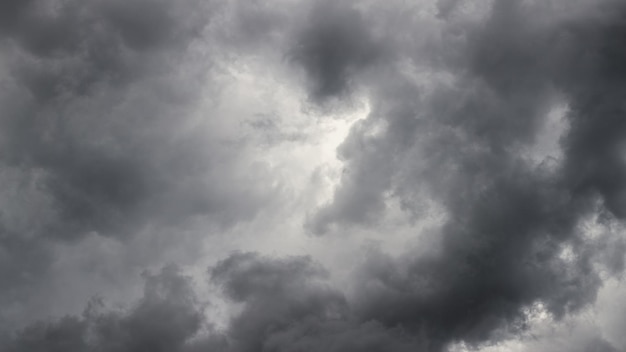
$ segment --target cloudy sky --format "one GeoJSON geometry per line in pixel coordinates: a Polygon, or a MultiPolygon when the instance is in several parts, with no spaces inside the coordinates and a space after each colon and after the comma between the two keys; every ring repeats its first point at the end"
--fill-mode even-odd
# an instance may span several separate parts
{"type": "Polygon", "coordinates": [[[626,352],[625,222],[626,214],[626,1],[612,0],[2,0],[0,8],[0,350],[10,352],[464,352],[626,352]]]}

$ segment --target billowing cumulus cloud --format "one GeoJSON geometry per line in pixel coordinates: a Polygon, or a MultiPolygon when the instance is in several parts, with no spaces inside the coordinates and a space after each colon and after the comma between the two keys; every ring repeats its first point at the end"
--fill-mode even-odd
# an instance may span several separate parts
{"type": "Polygon", "coordinates": [[[324,281],[325,271],[308,258],[298,257],[281,260],[265,258],[253,253],[238,253],[217,264],[210,272],[210,278],[222,288],[228,298],[243,305],[242,311],[232,321],[226,332],[215,331],[203,321],[202,308],[194,295],[189,278],[181,275],[175,266],[165,267],[159,275],[145,275],[144,297],[132,308],[119,312],[100,312],[98,301],[91,303],[81,317],[66,317],[51,323],[40,323],[18,332],[7,344],[11,351],[53,351],[64,349],[75,351],[97,350],[102,351],[194,351],[199,350],[244,351],[317,351],[321,350],[340,351],[407,351],[416,346],[414,341],[400,330],[388,330],[375,322],[360,322],[352,317],[345,298],[324,281]]]}
{"type": "Polygon", "coordinates": [[[247,186],[234,186],[232,181],[241,166],[233,159],[238,149],[225,147],[228,137],[211,134],[211,119],[215,118],[206,90],[212,89],[203,81],[211,78],[212,64],[197,48],[202,32],[212,17],[212,4],[190,1],[77,2],[69,1],[47,2],[33,1],[4,5],[11,14],[2,31],[3,90],[0,98],[3,106],[0,166],[2,182],[1,251],[2,272],[7,288],[0,295],[18,296],[22,285],[36,285],[54,260],[52,252],[57,244],[79,241],[92,234],[126,241],[146,227],[175,226],[196,217],[212,217],[216,226],[227,227],[241,219],[252,217],[267,192],[250,181],[247,186]]]}
{"type": "Polygon", "coordinates": [[[80,317],[66,316],[54,322],[39,323],[28,327],[15,336],[14,340],[3,348],[9,351],[86,351],[90,350],[107,351],[181,351],[188,340],[202,328],[201,308],[195,297],[188,278],[181,275],[176,267],[170,266],[155,275],[145,274],[145,286],[143,298],[133,307],[124,311],[101,312],[101,302],[96,300],[91,303],[80,317]]]}
{"type": "Polygon", "coordinates": [[[618,332],[625,324],[608,306],[618,306],[626,245],[622,230],[626,209],[626,127],[624,118],[626,7],[619,1],[425,1],[412,4],[401,1],[300,1],[242,2],[134,0],[118,1],[8,1],[0,6],[0,102],[4,110],[0,119],[0,277],[0,342],[7,351],[386,351],[543,350],[620,351],[626,347],[618,332]],[[137,274],[143,271],[144,291],[140,294],[137,274]],[[576,331],[576,339],[567,340],[567,325],[576,331]]]}
{"type": "MultiPolygon", "coordinates": [[[[602,19],[565,19],[561,22],[545,24],[532,17],[545,9],[543,4],[524,4],[513,1],[495,2],[486,21],[466,33],[461,47],[447,60],[453,85],[443,85],[427,95],[417,87],[412,95],[396,97],[390,109],[375,111],[353,131],[339,151],[347,161],[347,167],[333,200],[313,217],[313,229],[322,232],[333,224],[367,223],[384,211],[385,201],[398,200],[410,207],[418,197],[434,197],[446,211],[446,218],[439,231],[440,245],[432,255],[417,257],[407,254],[399,258],[387,258],[384,254],[374,256],[363,270],[362,308],[367,316],[392,326],[401,325],[445,342],[460,338],[469,343],[487,341],[496,329],[505,327],[514,331],[524,326],[523,308],[539,300],[556,316],[562,316],[592,302],[601,281],[595,267],[594,242],[579,229],[581,217],[599,211],[607,221],[621,218],[619,196],[621,189],[620,123],[602,122],[619,118],[619,109],[610,98],[620,87],[614,81],[619,72],[604,73],[615,60],[621,61],[620,53],[612,50],[617,24],[607,25],[615,12],[624,11],[619,4],[610,6],[611,15],[603,14],[602,19]],[[561,138],[562,157],[533,163],[522,151],[534,143],[543,119],[556,99],[564,99],[568,107],[565,115],[569,131],[561,138]],[[377,124],[368,120],[384,120],[384,131],[372,137],[369,131],[377,124]],[[585,63],[585,56],[572,54],[583,49],[592,59],[585,63]],[[593,44],[582,40],[585,36],[594,36],[593,44]],[[589,175],[583,165],[594,164],[589,175]],[[609,26],[613,35],[601,34],[609,26]],[[609,126],[612,133],[598,132],[609,126]],[[578,31],[576,39],[570,32],[578,31]]],[[[396,76],[385,85],[375,82],[382,95],[380,105],[384,107],[391,99],[389,89],[396,93],[396,76]]],[[[609,270],[622,270],[622,258],[609,265],[609,270]]]]}

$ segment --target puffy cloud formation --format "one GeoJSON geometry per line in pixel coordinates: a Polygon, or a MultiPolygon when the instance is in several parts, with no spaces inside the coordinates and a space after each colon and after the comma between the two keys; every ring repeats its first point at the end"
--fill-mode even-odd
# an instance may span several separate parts
{"type": "Polygon", "coordinates": [[[0,348],[9,351],[383,351],[542,350],[619,351],[626,348],[619,331],[626,323],[607,308],[624,299],[618,283],[624,270],[626,198],[626,113],[621,93],[626,91],[626,6],[620,1],[431,0],[412,4],[401,1],[225,1],[98,0],[8,1],[0,5],[0,104],[0,278],[0,348]],[[137,293],[136,273],[144,271],[144,295],[137,293]],[[124,303],[117,309],[103,303],[111,295],[124,303]],[[100,299],[92,299],[82,314],[75,312],[95,291],[100,299]],[[573,325],[577,337],[568,342],[567,324],[573,325]],[[593,324],[580,317],[593,314],[593,324]]]}
{"type": "Polygon", "coordinates": [[[230,160],[237,151],[223,148],[219,139],[205,132],[212,128],[200,118],[205,104],[203,79],[211,75],[211,67],[194,48],[211,16],[211,4],[192,1],[173,2],[165,1],[54,1],[11,1],[3,5],[2,52],[2,100],[0,174],[2,181],[2,204],[0,248],[1,273],[6,285],[0,296],[19,296],[21,287],[38,284],[53,261],[55,246],[79,241],[92,234],[126,241],[147,226],[173,226],[198,216],[212,216],[217,226],[228,226],[240,219],[253,216],[266,191],[251,184],[243,187],[230,183],[240,166],[230,160]]]}
{"type": "Polygon", "coordinates": [[[101,312],[101,302],[93,300],[81,317],[67,316],[55,322],[39,323],[26,328],[4,349],[10,351],[134,351],[178,351],[182,349],[189,338],[193,336],[201,327],[202,315],[188,279],[180,274],[176,267],[168,266],[156,275],[145,275],[145,283],[144,296],[136,305],[127,311],[114,312],[101,312]]]}

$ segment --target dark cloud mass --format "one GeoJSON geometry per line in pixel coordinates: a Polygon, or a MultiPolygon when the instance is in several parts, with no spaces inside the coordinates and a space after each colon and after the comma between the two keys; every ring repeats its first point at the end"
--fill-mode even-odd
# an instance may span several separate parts
{"type": "Polygon", "coordinates": [[[18,332],[6,345],[11,352],[72,350],[81,351],[233,351],[408,351],[415,347],[415,342],[401,331],[388,330],[375,322],[360,322],[352,317],[344,297],[324,282],[325,272],[308,258],[268,259],[252,253],[238,253],[221,262],[211,270],[211,279],[221,286],[229,299],[243,304],[243,310],[232,322],[225,334],[212,330],[210,326],[204,326],[205,333],[196,337],[205,323],[202,314],[202,307],[194,296],[189,279],[181,275],[175,267],[166,267],[159,275],[146,275],[144,297],[133,307],[125,311],[110,313],[100,312],[98,301],[92,303],[80,317],[66,317],[52,323],[40,323],[18,332]]]}
{"type": "Polygon", "coordinates": [[[443,87],[418,105],[413,102],[420,92],[394,103],[393,110],[373,111],[364,123],[353,130],[340,151],[347,160],[347,170],[332,202],[312,218],[314,231],[325,231],[329,224],[360,222],[373,211],[381,212],[384,193],[390,192],[405,204],[410,204],[417,189],[427,186],[447,211],[447,219],[441,230],[441,248],[438,253],[424,257],[405,256],[397,259],[374,256],[363,270],[361,306],[366,317],[379,320],[389,326],[402,326],[415,331],[424,331],[436,344],[461,339],[468,343],[487,341],[494,330],[505,327],[514,331],[525,326],[521,308],[541,300],[555,316],[562,316],[593,301],[601,281],[595,269],[591,242],[577,229],[582,216],[595,211],[599,196],[601,210],[608,218],[621,219],[621,170],[623,162],[619,145],[623,143],[619,97],[620,73],[613,60],[621,61],[617,43],[622,24],[615,13],[624,11],[620,4],[608,4],[601,20],[569,19],[562,23],[540,26],[528,21],[540,5],[527,5],[513,1],[496,1],[486,22],[467,35],[463,55],[451,58],[452,70],[461,70],[454,87],[443,87]],[[525,145],[532,144],[548,105],[555,95],[563,95],[568,104],[569,132],[562,140],[563,159],[556,170],[548,170],[548,164],[530,165],[521,152],[525,145]],[[386,119],[386,130],[375,138],[363,139],[371,120],[386,119]],[[424,157],[423,168],[405,171],[407,162],[424,157]],[[573,256],[565,259],[558,254],[567,245],[573,246],[573,256]],[[427,138],[434,133],[440,133],[442,138],[427,138]]]}
{"type": "Polygon", "coordinates": [[[100,312],[103,308],[100,301],[94,299],[80,317],[67,316],[55,322],[42,322],[28,327],[15,336],[10,343],[4,345],[3,350],[12,352],[33,351],[183,351],[187,341],[202,328],[202,310],[195,297],[189,279],[179,273],[177,267],[169,266],[156,275],[145,274],[144,297],[133,307],[124,311],[100,312]]]}
{"type": "Polygon", "coordinates": [[[359,72],[376,63],[384,53],[382,44],[376,40],[359,12],[348,5],[327,1],[323,1],[314,4],[307,22],[297,35],[290,56],[292,60],[303,67],[311,83],[311,88],[312,97],[318,101],[323,101],[330,97],[343,96],[348,92],[359,72]]]}
{"type": "Polygon", "coordinates": [[[192,1],[150,1],[33,1],[4,3],[0,43],[2,58],[2,115],[0,119],[0,172],[2,176],[2,214],[0,218],[0,259],[6,290],[0,293],[0,302],[7,296],[9,302],[23,294],[19,287],[36,285],[54,260],[51,253],[57,245],[81,240],[93,233],[125,241],[148,225],[174,226],[194,217],[213,216],[217,225],[226,227],[240,219],[252,217],[263,195],[253,187],[231,187],[226,184],[231,166],[222,161],[230,151],[220,149],[220,141],[205,134],[205,123],[196,119],[202,102],[202,78],[210,76],[211,62],[198,63],[194,48],[211,16],[210,3],[192,1]]]}
{"type": "MultiPolygon", "coordinates": [[[[143,0],[115,1],[6,1],[0,4],[0,252],[0,349],[4,351],[180,351],[273,352],[288,351],[448,351],[499,348],[509,341],[522,341],[548,317],[557,327],[593,307],[606,281],[621,279],[626,245],[622,229],[626,211],[626,7],[622,1],[426,1],[417,5],[399,1],[232,2],[143,0]],[[229,234],[251,228],[258,232],[247,248],[198,262],[212,263],[203,279],[192,278],[176,265],[165,266],[158,274],[144,273],[144,295],[124,309],[105,306],[107,291],[91,301],[83,313],[26,324],[17,321],[27,296],[49,284],[53,265],[63,259],[58,248],[76,248],[94,235],[125,246],[146,229],[171,229],[174,240],[165,243],[154,234],[155,250],[141,267],[164,267],[158,249],[175,241],[198,217],[206,220],[211,230],[229,234]],[[271,73],[271,93],[289,88],[300,104],[328,113],[349,111],[357,98],[367,100],[368,115],[353,123],[336,152],[343,168],[329,202],[301,210],[288,195],[295,180],[282,181],[282,138],[263,149],[252,142],[270,138],[280,130],[281,116],[245,123],[266,137],[237,143],[229,132],[242,111],[256,109],[229,96],[227,80],[243,77],[256,65],[271,73]],[[283,202],[304,221],[301,228],[316,242],[344,236],[349,250],[363,245],[353,234],[367,228],[381,244],[393,243],[388,224],[398,212],[409,216],[412,239],[395,252],[382,245],[360,253],[349,270],[311,255],[280,256],[282,246],[270,255],[257,253],[265,230],[253,222],[256,214],[283,202]],[[262,149],[268,169],[248,170],[262,149]],[[430,220],[439,213],[434,231],[415,225],[421,220],[430,220]],[[210,306],[229,310],[228,319],[212,316],[210,306]],[[346,282],[338,282],[334,272],[350,272],[346,282]],[[196,284],[206,285],[215,295],[204,296],[196,284]]],[[[589,332],[572,351],[619,351],[625,348],[613,334],[589,332]]],[[[559,345],[549,337],[537,350],[559,345]]],[[[295,217],[286,213],[271,231],[295,217]]],[[[307,142],[305,137],[288,140],[291,146],[307,142]]],[[[189,246],[202,247],[204,237],[189,246]]]]}

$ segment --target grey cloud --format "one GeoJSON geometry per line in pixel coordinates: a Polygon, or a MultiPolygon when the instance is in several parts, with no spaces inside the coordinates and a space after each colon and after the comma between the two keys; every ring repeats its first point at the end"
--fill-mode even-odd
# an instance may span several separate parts
{"type": "Polygon", "coordinates": [[[100,301],[95,300],[87,307],[82,316],[67,316],[53,322],[41,322],[27,327],[17,332],[4,343],[3,350],[12,352],[31,351],[106,351],[129,352],[152,351],[183,351],[193,336],[200,331],[203,323],[202,308],[195,297],[189,278],[182,275],[176,267],[168,266],[156,275],[146,274],[144,296],[135,306],[125,311],[103,311],[100,301]]]}
{"type": "Polygon", "coordinates": [[[587,344],[584,349],[585,352],[618,352],[619,350],[606,341],[602,339],[595,339],[587,344]]]}
{"type": "Polygon", "coordinates": [[[207,16],[199,11],[208,9],[200,6],[200,2],[194,1],[178,2],[174,3],[165,1],[145,0],[138,1],[109,1],[102,4],[103,11],[106,15],[107,22],[118,31],[124,42],[131,48],[138,50],[146,50],[152,48],[156,48],[166,45],[177,45],[184,44],[190,36],[198,35],[202,27],[202,17],[207,16]]]}
{"type": "Polygon", "coordinates": [[[564,143],[564,148],[567,155],[565,170],[572,188],[577,193],[596,193],[601,196],[608,211],[613,215],[621,219],[625,216],[624,194],[625,190],[624,175],[623,146],[626,130],[623,119],[624,108],[620,98],[625,88],[624,82],[625,72],[621,64],[626,54],[621,48],[626,36],[624,21],[626,10],[618,1],[605,6],[604,11],[600,11],[599,19],[569,23],[559,34],[564,38],[557,59],[561,59],[557,77],[557,81],[569,97],[570,109],[568,116],[571,130],[564,143]]]}
{"type": "Polygon", "coordinates": [[[414,350],[424,342],[408,336],[398,329],[387,329],[375,321],[361,321],[354,315],[344,296],[325,281],[326,272],[309,258],[303,257],[294,257],[283,259],[275,259],[264,257],[254,253],[237,253],[215,266],[211,271],[212,280],[221,286],[226,294],[232,299],[244,304],[242,312],[233,320],[227,332],[228,339],[231,343],[229,351],[362,351],[405,351],[414,350]]]}
{"type": "Polygon", "coordinates": [[[60,1],[49,3],[33,1],[13,6],[13,22],[4,30],[5,39],[2,43],[6,50],[17,50],[21,55],[12,70],[40,104],[63,94],[82,95],[93,91],[95,85],[106,83],[121,84],[131,82],[147,72],[160,60],[165,50],[185,49],[192,39],[199,35],[206,22],[208,8],[197,1],[189,0],[173,3],[155,0],[126,2],[118,1],[94,1],[90,2],[60,1]]]}
{"type": "MultiPolygon", "coordinates": [[[[420,332],[411,331],[409,325],[386,326],[384,321],[369,318],[353,308],[341,292],[332,287],[327,280],[327,272],[308,257],[269,258],[255,253],[235,253],[208,270],[211,282],[222,289],[227,298],[240,305],[241,309],[223,331],[215,331],[204,318],[203,307],[193,293],[193,283],[173,266],[166,267],[157,275],[144,274],[146,280],[143,298],[129,309],[121,311],[106,311],[98,300],[94,300],[80,317],[69,316],[53,322],[39,322],[18,331],[11,336],[5,336],[1,346],[8,351],[54,351],[61,349],[76,351],[142,351],[147,350],[190,351],[356,351],[439,351],[442,346],[439,337],[426,327],[420,332]]],[[[585,339],[580,351],[615,351],[609,343],[599,338],[585,339]]],[[[426,314],[424,319],[437,319],[426,314]]],[[[387,272],[389,278],[398,277],[387,272]]],[[[413,308],[409,303],[404,309],[413,308]]]]}
{"type": "Polygon", "coordinates": [[[606,337],[605,333],[598,328],[593,318],[589,318],[589,311],[577,317],[560,323],[552,321],[543,322],[543,326],[535,326],[529,333],[525,334],[526,338],[521,340],[527,343],[519,350],[524,351],[553,352],[559,351],[600,352],[616,352],[622,350],[617,346],[612,344],[606,337]]]}
{"type": "MultiPolygon", "coordinates": [[[[177,127],[176,115],[190,113],[183,104],[193,103],[191,95],[180,102],[178,88],[166,87],[162,81],[140,82],[128,65],[137,67],[154,65],[156,58],[171,54],[164,50],[161,54],[146,51],[160,43],[193,40],[192,34],[179,38],[170,37],[185,15],[175,12],[179,7],[188,12],[195,11],[192,3],[173,5],[163,2],[136,3],[107,2],[107,11],[100,11],[100,3],[89,4],[59,3],[55,13],[44,13],[44,4],[34,2],[25,15],[36,24],[49,23],[50,28],[38,28],[26,19],[11,36],[28,51],[22,54],[18,48],[12,52],[19,57],[25,54],[25,59],[14,63],[12,85],[4,93],[9,108],[3,119],[3,164],[20,169],[27,173],[36,171],[43,174],[43,182],[53,197],[63,224],[78,227],[74,230],[60,229],[68,236],[77,231],[108,231],[108,227],[122,225],[122,217],[140,205],[151,192],[168,187],[160,178],[156,163],[170,163],[168,154],[182,154],[174,156],[180,165],[182,155],[190,155],[193,149],[184,150],[194,142],[186,142],[176,149],[157,151],[167,145],[166,130],[177,127]],[[139,9],[147,7],[154,16],[146,16],[129,28],[120,23],[114,13],[125,12],[124,6],[139,9]],[[137,51],[130,52],[123,47],[127,37],[137,37],[137,51]],[[128,130],[143,122],[146,135],[128,130]],[[109,23],[116,32],[98,28],[98,22],[109,23]],[[44,51],[63,50],[59,57],[48,57],[44,51]],[[135,89],[143,89],[153,95],[145,98],[135,93],[135,89]],[[73,42],[70,48],[58,42],[57,38],[73,42]],[[48,35],[56,38],[32,39],[40,35],[48,35]],[[51,46],[49,50],[37,47],[39,43],[51,46]],[[152,38],[142,38],[143,32],[151,33],[152,38]],[[156,152],[165,157],[160,161],[156,152]],[[14,104],[10,103],[11,98],[18,101],[14,104]]],[[[7,58],[11,58],[11,52],[7,49],[7,58]]],[[[164,74],[159,80],[168,79],[164,74]]]]}
{"type": "MultiPolygon", "coordinates": [[[[526,328],[522,309],[540,300],[558,318],[593,302],[601,280],[595,268],[598,259],[594,252],[596,244],[577,227],[582,217],[596,212],[596,194],[605,201],[599,211],[620,220],[623,162],[616,146],[623,142],[619,96],[621,81],[619,40],[621,33],[623,7],[613,1],[608,14],[597,21],[577,18],[547,26],[528,20],[545,7],[507,0],[494,2],[488,21],[480,26],[466,26],[462,46],[435,62],[415,57],[414,66],[427,65],[441,70],[441,62],[451,66],[446,70],[455,77],[454,86],[437,85],[433,93],[406,89],[402,73],[368,83],[375,88],[370,117],[354,127],[338,154],[345,159],[345,172],[332,202],[312,217],[312,229],[323,234],[331,225],[370,224],[385,211],[383,200],[388,194],[410,208],[424,194],[438,202],[447,210],[447,219],[441,229],[441,249],[431,255],[415,257],[409,254],[397,259],[375,254],[362,270],[358,311],[366,318],[379,320],[388,327],[402,326],[415,332],[423,331],[434,340],[433,351],[459,339],[471,345],[495,338],[492,332],[502,328],[514,334],[526,328]],[[548,108],[561,93],[570,104],[570,130],[561,143],[565,154],[561,165],[555,172],[528,162],[520,150],[532,144],[548,108]],[[559,254],[564,245],[573,248],[573,256],[566,260],[559,254]],[[383,121],[383,132],[372,133],[383,121]],[[575,27],[577,35],[566,37],[570,30],[575,27]],[[410,92],[397,98],[397,91],[410,92]]],[[[443,40],[457,40],[454,35],[443,40]]]]}
{"type": "Polygon", "coordinates": [[[333,96],[346,95],[351,89],[354,81],[364,69],[380,60],[384,54],[383,44],[376,39],[359,11],[347,3],[338,3],[327,1],[315,2],[310,11],[307,21],[299,31],[294,40],[294,46],[289,53],[290,59],[303,67],[311,83],[310,91],[314,100],[321,102],[333,96]]]}
{"type": "MultiPolygon", "coordinates": [[[[162,229],[178,227],[195,218],[209,218],[215,228],[225,229],[243,219],[251,219],[271,191],[255,181],[239,187],[232,177],[239,151],[224,144],[217,132],[211,136],[206,122],[217,118],[199,110],[205,100],[203,89],[211,84],[212,62],[200,61],[194,47],[202,39],[203,31],[212,16],[212,3],[192,0],[172,1],[46,1],[6,2],[2,5],[11,18],[0,26],[1,83],[3,87],[0,97],[4,112],[0,118],[0,171],[2,179],[0,205],[6,209],[0,215],[0,259],[5,280],[0,296],[0,305],[11,306],[42,287],[47,270],[55,261],[56,245],[76,243],[93,233],[126,242],[149,225],[162,229]]],[[[5,316],[10,309],[1,309],[0,326],[5,316]]]]}
{"type": "MultiPolygon", "coordinates": [[[[361,88],[369,95],[371,113],[355,125],[337,152],[346,167],[332,201],[312,215],[306,224],[315,234],[334,233],[359,224],[375,227],[385,214],[387,201],[399,202],[405,210],[417,213],[422,202],[434,202],[446,212],[433,253],[393,256],[373,250],[354,276],[354,302],[328,283],[329,273],[307,256],[274,259],[251,253],[236,253],[210,269],[210,282],[221,287],[226,297],[241,308],[225,331],[200,333],[206,322],[186,280],[170,267],[157,276],[148,276],[144,298],[127,312],[86,311],[84,315],[31,326],[6,339],[7,350],[198,351],[441,351],[456,341],[474,347],[525,331],[529,324],[526,310],[539,302],[558,321],[592,303],[602,282],[601,271],[618,275],[624,268],[624,239],[611,228],[626,216],[623,102],[624,6],[615,0],[591,6],[593,12],[560,17],[558,11],[538,2],[494,0],[485,23],[466,23],[451,15],[464,1],[441,1],[433,9],[437,30],[422,34],[413,20],[402,20],[389,27],[373,25],[374,7],[324,1],[302,6],[305,22],[291,21],[281,11],[253,4],[235,9],[234,33],[221,29],[219,41],[255,51],[265,39],[282,49],[271,33],[287,31],[289,63],[303,69],[310,98],[321,107],[333,99],[346,100],[361,88]],[[558,100],[565,101],[567,129],[559,144],[563,155],[556,161],[532,162],[523,151],[534,144],[547,114],[558,100]],[[597,217],[606,234],[591,237],[581,222],[597,217]],[[410,73],[428,72],[428,87],[410,73]],[[412,34],[398,36],[388,28],[412,34]]],[[[0,96],[3,105],[0,178],[7,181],[0,193],[2,204],[25,210],[0,212],[0,261],[9,283],[0,295],[7,303],[19,299],[21,287],[37,281],[52,260],[54,243],[73,243],[89,232],[124,240],[147,223],[170,227],[195,216],[209,216],[223,228],[253,216],[264,201],[265,193],[232,182],[228,161],[238,155],[197,132],[180,132],[200,97],[192,76],[204,71],[180,72],[170,64],[182,60],[203,26],[198,3],[136,0],[88,3],[60,2],[56,13],[35,1],[0,4],[12,16],[1,25],[6,88],[0,96]],[[34,224],[24,221],[22,214],[37,214],[34,224]]],[[[616,350],[599,338],[580,348],[595,352],[616,350]]],[[[251,127],[274,130],[272,123],[251,127]]]]}
{"type": "Polygon", "coordinates": [[[308,258],[300,257],[273,259],[253,253],[237,253],[213,266],[210,272],[211,280],[222,287],[229,298],[244,305],[242,310],[223,333],[216,331],[204,320],[202,306],[194,295],[190,278],[183,276],[174,265],[166,267],[157,275],[145,275],[144,297],[127,311],[106,311],[98,300],[94,300],[81,316],[68,316],[53,322],[40,322],[20,330],[0,341],[0,346],[8,352],[35,351],[107,351],[127,352],[152,351],[229,351],[235,352],[256,351],[411,351],[420,346],[419,341],[398,329],[387,329],[375,321],[361,322],[352,316],[345,298],[325,281],[326,272],[308,258]]]}
{"type": "Polygon", "coordinates": [[[236,301],[245,303],[244,311],[231,323],[230,336],[234,341],[234,351],[251,351],[262,350],[266,340],[271,338],[275,331],[288,330],[292,323],[309,319],[314,320],[324,320],[334,316],[341,317],[346,309],[346,303],[342,295],[326,286],[320,281],[326,274],[321,268],[317,267],[307,258],[292,258],[281,260],[274,260],[251,253],[238,253],[219,263],[211,272],[211,277],[214,282],[221,284],[227,296],[236,301]]]}
{"type": "Polygon", "coordinates": [[[212,281],[222,285],[225,291],[230,298],[237,301],[246,301],[251,297],[271,297],[278,293],[283,293],[293,290],[306,292],[305,287],[315,279],[325,279],[328,274],[324,269],[313,263],[311,259],[306,257],[297,257],[279,260],[261,257],[258,253],[235,253],[228,258],[218,263],[210,272],[212,281]]]}

